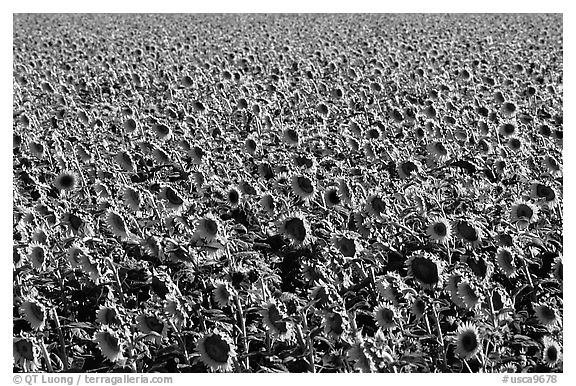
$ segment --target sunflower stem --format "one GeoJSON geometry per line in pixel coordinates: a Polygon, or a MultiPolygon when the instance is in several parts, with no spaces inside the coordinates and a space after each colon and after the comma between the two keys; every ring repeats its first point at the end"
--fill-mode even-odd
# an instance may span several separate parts
{"type": "Polygon", "coordinates": [[[315,373],[314,355],[313,340],[311,335],[311,331],[309,329],[307,321],[307,309],[305,309],[302,316],[303,324],[304,327],[306,331],[308,344],[308,356],[310,364],[310,369],[312,373],[315,373]]]}
{"type": "Polygon", "coordinates": [[[61,351],[60,356],[63,363],[64,369],[65,371],[69,370],[69,363],[67,354],[65,341],[56,308],[53,309],[53,314],[57,332],[58,334],[61,351]]]}
{"type": "Polygon", "coordinates": [[[242,335],[242,346],[243,352],[246,356],[244,365],[247,371],[249,369],[248,346],[246,330],[242,307],[239,294],[234,295],[237,317],[237,321],[241,331],[242,335]]]}
{"type": "Polygon", "coordinates": [[[434,315],[435,318],[438,337],[442,347],[442,358],[444,370],[448,369],[447,368],[447,362],[445,345],[443,336],[440,324],[438,313],[436,309],[436,306],[434,302],[432,302],[432,308],[434,315]]]}
{"type": "Polygon", "coordinates": [[[470,367],[466,360],[464,359],[462,360],[469,372],[470,373],[472,374],[473,372],[470,367]]]}
{"type": "Polygon", "coordinates": [[[39,341],[40,347],[46,363],[48,373],[53,373],[54,371],[51,362],[43,337],[40,337],[39,341]]]}

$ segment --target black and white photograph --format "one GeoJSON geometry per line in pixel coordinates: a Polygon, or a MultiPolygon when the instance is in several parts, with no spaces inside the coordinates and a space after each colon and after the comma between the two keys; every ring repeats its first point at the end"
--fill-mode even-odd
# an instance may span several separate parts
{"type": "Polygon", "coordinates": [[[434,373],[449,374],[512,373],[501,382],[557,383],[564,371],[563,202],[563,13],[329,13],[184,13],[137,13],[131,13],[12,13],[12,121],[13,369],[15,381],[32,372],[54,383],[63,383],[67,373],[153,375],[162,383],[162,375],[181,373],[434,373]]]}

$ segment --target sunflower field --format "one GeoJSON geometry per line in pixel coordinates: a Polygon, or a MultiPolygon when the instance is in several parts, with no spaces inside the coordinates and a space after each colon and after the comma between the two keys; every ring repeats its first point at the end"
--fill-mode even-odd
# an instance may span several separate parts
{"type": "Polygon", "coordinates": [[[562,162],[563,126],[563,16],[558,14],[225,14],[15,14],[13,18],[13,362],[14,372],[240,372],[338,372],[423,373],[563,372],[562,162]]]}

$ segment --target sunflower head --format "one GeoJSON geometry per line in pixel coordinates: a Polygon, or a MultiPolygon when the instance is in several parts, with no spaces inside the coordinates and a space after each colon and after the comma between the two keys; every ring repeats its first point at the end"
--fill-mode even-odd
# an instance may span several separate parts
{"type": "Polygon", "coordinates": [[[198,220],[196,228],[197,235],[202,239],[208,242],[216,240],[221,230],[221,226],[220,222],[217,218],[209,214],[204,217],[198,220]]]}
{"type": "Polygon", "coordinates": [[[496,253],[496,262],[499,269],[508,277],[514,277],[517,273],[517,264],[515,260],[515,256],[512,249],[509,247],[499,247],[496,253]]]}
{"type": "Polygon", "coordinates": [[[233,369],[233,364],[236,354],[232,340],[224,333],[216,331],[210,334],[206,334],[199,339],[197,343],[197,349],[200,354],[200,360],[210,369],[214,371],[229,371],[233,369]]]}
{"type": "Polygon", "coordinates": [[[128,230],[123,216],[119,213],[111,209],[109,209],[106,214],[105,220],[106,224],[109,229],[115,236],[123,238],[128,238],[128,230]]]}
{"type": "Polygon", "coordinates": [[[296,215],[287,217],[282,220],[279,227],[279,232],[289,239],[294,245],[306,245],[310,241],[312,236],[310,227],[306,219],[303,215],[297,214],[296,215]]]}
{"type": "Polygon", "coordinates": [[[283,340],[288,339],[292,336],[292,327],[289,321],[285,320],[285,318],[279,307],[274,303],[270,302],[270,303],[265,304],[261,312],[264,323],[272,334],[277,337],[283,340]]]}
{"type": "Polygon", "coordinates": [[[123,359],[123,344],[119,338],[112,332],[106,329],[96,333],[94,339],[103,356],[112,362],[116,362],[123,359]]]}
{"type": "Polygon", "coordinates": [[[214,288],[212,292],[213,297],[216,302],[220,307],[224,307],[231,304],[233,295],[233,289],[227,282],[218,281],[214,284],[214,288]]]}
{"type": "Polygon", "coordinates": [[[119,325],[120,323],[117,311],[113,308],[109,307],[101,306],[96,314],[96,321],[104,325],[119,325]]]}
{"type": "Polygon", "coordinates": [[[464,278],[458,283],[457,288],[457,294],[466,308],[470,310],[474,310],[480,306],[483,299],[483,296],[479,287],[474,284],[469,280],[464,278]]]}
{"type": "Polygon", "coordinates": [[[560,316],[557,309],[553,306],[548,304],[541,303],[534,306],[535,315],[537,319],[542,325],[547,326],[554,326],[560,324],[560,316]]]}
{"type": "Polygon", "coordinates": [[[480,229],[472,223],[465,220],[457,220],[453,222],[452,227],[458,237],[468,244],[474,247],[480,244],[482,240],[482,233],[480,229]]]}
{"type": "Polygon", "coordinates": [[[423,289],[432,289],[441,283],[442,280],[443,266],[437,258],[427,255],[412,255],[407,261],[408,273],[423,289]]]}
{"type": "Polygon", "coordinates": [[[459,326],[456,332],[456,347],[455,352],[457,356],[465,360],[468,360],[475,356],[481,349],[482,345],[478,329],[474,324],[467,322],[459,326]]]}
{"type": "Polygon", "coordinates": [[[323,320],[324,330],[325,334],[335,339],[339,338],[346,332],[348,327],[346,318],[339,312],[325,311],[323,314],[323,320]]]}
{"type": "Polygon", "coordinates": [[[535,183],[531,185],[531,198],[552,206],[556,204],[558,201],[556,192],[550,187],[544,184],[540,183],[535,183]]]}
{"type": "Polygon", "coordinates": [[[373,194],[368,196],[365,209],[367,213],[375,217],[380,217],[385,214],[387,209],[386,206],[386,202],[382,195],[377,194],[373,194]]]}
{"type": "Polygon", "coordinates": [[[534,205],[530,203],[526,202],[520,202],[512,206],[510,214],[510,222],[517,224],[519,228],[524,229],[528,227],[530,223],[536,222],[538,218],[538,208],[534,205]]]}
{"type": "Polygon", "coordinates": [[[396,320],[399,315],[397,315],[397,312],[393,306],[381,305],[376,307],[374,311],[374,318],[380,328],[385,329],[393,329],[396,325],[396,320]]]}
{"type": "Polygon", "coordinates": [[[446,243],[451,238],[452,234],[452,228],[450,223],[447,219],[443,218],[438,218],[429,224],[426,231],[427,235],[433,240],[439,243],[446,243]]]}
{"type": "Polygon", "coordinates": [[[13,354],[14,362],[25,368],[26,368],[28,364],[34,364],[36,361],[37,354],[36,352],[37,350],[32,341],[22,338],[13,338],[13,354]]]}
{"type": "Polygon", "coordinates": [[[542,360],[547,366],[551,368],[555,367],[558,363],[562,361],[562,351],[560,346],[555,340],[548,336],[543,337],[543,342],[542,360]]]}
{"type": "Polygon", "coordinates": [[[312,179],[306,176],[300,175],[294,175],[291,180],[291,186],[294,193],[299,197],[304,200],[310,200],[314,195],[316,190],[315,185],[312,179]]]}
{"type": "Polygon", "coordinates": [[[20,312],[22,316],[30,325],[34,330],[41,330],[44,328],[46,320],[46,312],[45,307],[41,304],[36,302],[30,301],[24,301],[20,308],[20,312]]]}
{"type": "Polygon", "coordinates": [[[75,173],[70,171],[62,171],[54,180],[54,185],[57,189],[65,191],[73,190],[78,184],[78,179],[75,173]]]}
{"type": "Polygon", "coordinates": [[[350,235],[335,235],[332,239],[332,243],[341,254],[345,257],[350,258],[354,258],[360,250],[360,246],[358,243],[357,238],[350,235]]]}

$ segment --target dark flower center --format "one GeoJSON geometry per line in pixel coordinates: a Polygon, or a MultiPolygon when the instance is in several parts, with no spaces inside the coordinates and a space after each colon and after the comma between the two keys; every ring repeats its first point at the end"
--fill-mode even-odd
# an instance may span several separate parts
{"type": "Polygon", "coordinates": [[[309,194],[313,193],[314,189],[311,180],[305,177],[298,177],[297,180],[298,185],[303,192],[307,194],[309,194]]]}
{"type": "Polygon", "coordinates": [[[478,341],[476,335],[473,331],[467,331],[462,334],[461,339],[462,346],[466,352],[473,352],[478,346],[478,341]]]}
{"type": "Polygon", "coordinates": [[[425,258],[415,258],[411,264],[412,273],[416,279],[426,284],[432,285],[438,282],[439,278],[438,273],[438,269],[437,265],[433,262],[425,258]]]}
{"type": "Polygon", "coordinates": [[[304,241],[306,237],[306,229],[304,223],[301,219],[297,218],[292,218],[286,222],[285,228],[288,234],[294,239],[300,242],[304,241]]]}
{"type": "Polygon", "coordinates": [[[519,204],[516,212],[518,217],[525,217],[529,219],[533,216],[533,211],[529,206],[524,204],[519,204]]]}
{"type": "Polygon", "coordinates": [[[447,228],[445,224],[441,222],[437,222],[439,223],[435,223],[433,227],[434,233],[439,236],[446,236],[447,232],[447,228]]]}
{"type": "Polygon", "coordinates": [[[218,335],[213,335],[206,338],[204,343],[206,352],[209,357],[213,360],[218,363],[225,363],[228,361],[230,350],[229,344],[218,335]]]}

